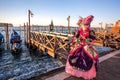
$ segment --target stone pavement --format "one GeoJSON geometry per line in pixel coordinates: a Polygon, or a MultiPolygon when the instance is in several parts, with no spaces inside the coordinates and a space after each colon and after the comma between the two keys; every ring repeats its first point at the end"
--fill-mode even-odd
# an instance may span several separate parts
{"type": "Polygon", "coordinates": [[[108,59],[100,63],[99,68],[99,72],[98,72],[96,80],[120,80],[120,51],[119,54],[115,55],[108,59]]]}
{"type": "MultiPolygon", "coordinates": [[[[101,57],[99,59],[100,62],[98,70],[97,77],[94,79],[92,80],[120,80],[120,50],[116,50],[118,51],[111,52],[111,53],[101,57]]],[[[71,75],[66,73],[63,68],[62,70],[61,68],[61,70],[51,72],[50,74],[45,74],[47,75],[40,76],[30,79],[31,80],[83,80],[85,79],[79,78],[75,78],[77,77],[71,76],[71,75]]]]}

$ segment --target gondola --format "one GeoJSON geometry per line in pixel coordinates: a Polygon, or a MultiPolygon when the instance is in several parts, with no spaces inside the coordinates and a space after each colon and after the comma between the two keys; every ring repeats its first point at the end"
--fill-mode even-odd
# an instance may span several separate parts
{"type": "Polygon", "coordinates": [[[0,52],[4,50],[4,37],[2,33],[0,31],[0,52]]]}
{"type": "Polygon", "coordinates": [[[22,48],[21,43],[22,41],[19,34],[14,30],[13,31],[11,35],[10,42],[11,47],[10,48],[12,53],[13,53],[17,54],[21,52],[22,48]]]}

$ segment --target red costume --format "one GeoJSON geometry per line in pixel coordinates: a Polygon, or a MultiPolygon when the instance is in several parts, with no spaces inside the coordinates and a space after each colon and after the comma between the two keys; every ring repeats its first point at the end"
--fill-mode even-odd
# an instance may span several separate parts
{"type": "Polygon", "coordinates": [[[95,32],[92,30],[90,30],[90,24],[93,17],[92,15],[91,17],[89,16],[86,18],[81,20],[81,18],[78,22],[78,25],[84,24],[82,25],[86,25],[89,27],[86,27],[83,31],[83,28],[81,28],[78,32],[77,30],[77,35],[75,35],[72,41],[71,46],[71,50],[69,55],[68,58],[66,65],[66,72],[77,77],[83,77],[85,79],[91,79],[96,77],[97,66],[98,62],[98,55],[96,50],[92,44],[91,43],[95,41],[96,37],[95,39],[95,32]]]}

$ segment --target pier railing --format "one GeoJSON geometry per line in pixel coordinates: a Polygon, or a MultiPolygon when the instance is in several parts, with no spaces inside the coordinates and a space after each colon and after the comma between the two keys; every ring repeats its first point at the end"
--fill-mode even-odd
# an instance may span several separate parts
{"type": "MultiPolygon", "coordinates": [[[[67,58],[65,57],[67,56],[70,49],[70,48],[69,44],[71,40],[71,36],[68,36],[70,35],[60,33],[48,32],[32,31],[31,30],[30,35],[31,36],[30,41],[31,43],[29,44],[36,46],[39,50],[39,51],[43,52],[47,52],[50,56],[55,57],[58,55],[59,55],[63,58],[67,58]]],[[[119,38],[117,38],[111,34],[102,33],[100,32],[96,32],[96,38],[97,40],[95,44],[96,45],[110,47],[112,47],[118,49],[120,48],[120,43],[119,39],[120,40],[120,36],[116,36],[119,37],[119,38]]]]}
{"type": "Polygon", "coordinates": [[[50,56],[55,57],[57,55],[61,55],[62,56],[63,58],[65,54],[66,55],[67,55],[69,51],[69,40],[70,40],[68,36],[69,35],[65,35],[58,33],[50,33],[42,32],[32,31],[30,32],[31,40],[31,44],[37,46],[35,47],[39,48],[40,51],[47,52],[50,56]],[[63,57],[62,55],[63,53],[64,54],[63,57]]]}
{"type": "Polygon", "coordinates": [[[120,33],[115,34],[110,32],[96,32],[96,36],[97,42],[95,43],[98,43],[102,46],[111,47],[116,49],[120,49],[120,33]]]}

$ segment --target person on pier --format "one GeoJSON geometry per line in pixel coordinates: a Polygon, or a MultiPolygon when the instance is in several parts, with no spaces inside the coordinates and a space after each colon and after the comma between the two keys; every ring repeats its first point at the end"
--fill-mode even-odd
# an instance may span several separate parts
{"type": "Polygon", "coordinates": [[[93,44],[93,41],[94,43],[96,39],[95,37],[95,33],[94,31],[90,29],[90,24],[94,17],[91,15],[86,18],[81,18],[79,19],[77,24],[78,24],[80,28],[81,29],[77,31],[74,36],[72,40],[70,48],[72,49],[70,50],[66,64],[66,69],[65,67],[66,72],[72,75],[77,77],[81,77],[85,79],[89,79],[88,80],[92,79],[96,77],[97,68],[98,64],[98,54],[95,48],[92,44],[93,44]]]}

